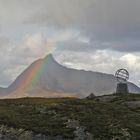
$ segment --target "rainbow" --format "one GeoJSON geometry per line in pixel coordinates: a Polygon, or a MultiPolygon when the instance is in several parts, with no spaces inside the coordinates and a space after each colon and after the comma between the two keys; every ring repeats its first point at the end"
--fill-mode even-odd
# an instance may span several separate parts
{"type": "Polygon", "coordinates": [[[50,55],[49,55],[44,59],[40,59],[34,62],[32,65],[31,69],[28,70],[30,71],[26,71],[25,69],[25,75],[27,76],[24,76],[21,82],[16,90],[16,91],[24,93],[28,93],[28,91],[30,91],[32,87],[36,85],[37,82],[40,78],[47,65],[48,64],[50,59],[50,55]]]}

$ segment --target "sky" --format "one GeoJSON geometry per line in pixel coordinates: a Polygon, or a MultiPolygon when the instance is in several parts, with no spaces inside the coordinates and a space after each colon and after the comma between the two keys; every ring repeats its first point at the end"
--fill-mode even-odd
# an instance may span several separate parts
{"type": "Polygon", "coordinates": [[[140,86],[140,10],[140,0],[0,0],[0,74],[0,86],[6,87],[10,85],[20,73],[30,65],[34,61],[40,58],[44,58],[47,54],[52,53],[58,62],[67,67],[107,73],[114,74],[117,69],[122,68],[126,68],[130,74],[130,81],[131,81],[140,86]]]}

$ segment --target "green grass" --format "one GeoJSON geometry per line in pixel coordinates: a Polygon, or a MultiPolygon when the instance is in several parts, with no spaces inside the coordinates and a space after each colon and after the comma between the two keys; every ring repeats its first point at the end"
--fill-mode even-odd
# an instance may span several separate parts
{"type": "Polygon", "coordinates": [[[3,124],[17,128],[22,128],[26,130],[31,130],[36,133],[40,133],[53,136],[61,135],[67,138],[73,138],[74,134],[73,133],[74,129],[66,127],[66,123],[68,119],[78,120],[81,126],[85,127],[87,131],[91,133],[95,139],[105,140],[109,140],[116,136],[120,136],[121,138],[125,140],[127,136],[123,133],[127,133],[133,136],[140,137],[140,112],[129,108],[125,105],[122,104],[122,102],[131,101],[136,101],[140,100],[140,95],[130,95],[124,96],[119,96],[112,100],[113,101],[105,102],[96,101],[96,99],[91,100],[89,99],[64,98],[53,99],[37,98],[8,99],[0,100],[0,124],[3,124]],[[45,113],[41,113],[40,111],[41,110],[45,113]]]}

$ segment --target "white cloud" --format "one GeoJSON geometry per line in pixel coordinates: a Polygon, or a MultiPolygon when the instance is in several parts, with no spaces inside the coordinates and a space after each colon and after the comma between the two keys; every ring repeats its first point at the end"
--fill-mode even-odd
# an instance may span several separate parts
{"type": "Polygon", "coordinates": [[[8,85],[28,66],[34,61],[37,59],[42,58],[43,58],[48,54],[56,49],[58,44],[64,41],[67,41],[72,39],[76,37],[75,35],[76,34],[69,31],[61,31],[54,33],[52,36],[46,37],[40,32],[36,32],[32,34],[27,34],[14,46],[9,46],[13,43],[12,42],[6,41],[7,42],[6,44],[3,38],[0,41],[1,46],[0,47],[1,51],[0,52],[0,63],[1,67],[0,70],[1,76],[0,74],[0,79],[6,79],[3,81],[4,80],[0,80],[0,85],[4,85],[4,86],[8,85]]]}
{"type": "Polygon", "coordinates": [[[82,69],[86,70],[95,71],[112,74],[114,75],[115,71],[120,68],[126,68],[130,73],[130,80],[139,85],[139,81],[140,73],[139,74],[140,66],[140,54],[131,53],[128,54],[124,53],[120,54],[113,51],[98,50],[94,52],[81,52],[75,53],[77,52],[71,52],[67,51],[61,52],[61,55],[56,53],[56,57],[60,63],[61,63],[67,67],[75,68],[78,69],[82,69]]]}
{"type": "Polygon", "coordinates": [[[126,54],[119,59],[125,62],[126,64],[127,62],[127,65],[131,67],[136,65],[139,61],[140,57],[137,56],[133,54],[126,54]]]}

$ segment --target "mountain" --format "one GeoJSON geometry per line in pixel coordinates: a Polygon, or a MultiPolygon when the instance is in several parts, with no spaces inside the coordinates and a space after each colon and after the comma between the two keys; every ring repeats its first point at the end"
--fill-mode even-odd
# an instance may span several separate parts
{"type": "MultiPolygon", "coordinates": [[[[61,65],[53,58],[52,54],[47,55],[44,59],[40,59],[31,64],[25,71],[23,71],[9,87],[3,91],[6,96],[5,97],[11,98],[31,96],[56,97],[70,96],[71,97],[76,96],[83,97],[87,96],[91,93],[93,93],[96,95],[110,94],[114,92],[115,92],[117,82],[115,77],[113,76],[114,75],[97,72],[88,71],[82,70],[78,70],[65,67],[61,65]]],[[[140,92],[140,88],[135,85],[135,84],[128,82],[129,91],[134,93],[138,93],[140,92]]]]}

